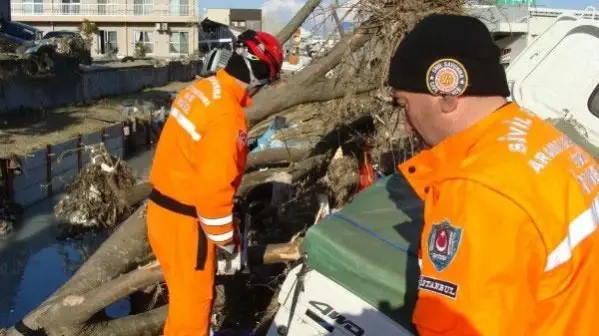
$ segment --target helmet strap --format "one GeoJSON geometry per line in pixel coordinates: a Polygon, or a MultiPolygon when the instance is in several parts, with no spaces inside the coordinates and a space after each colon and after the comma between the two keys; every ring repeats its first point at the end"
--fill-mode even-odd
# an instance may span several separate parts
{"type": "Polygon", "coordinates": [[[250,89],[263,86],[269,83],[269,79],[264,79],[260,80],[255,77],[251,64],[249,60],[250,59],[250,55],[247,49],[247,48],[240,47],[236,49],[236,53],[242,56],[250,75],[250,82],[248,85],[248,89],[250,89]]]}

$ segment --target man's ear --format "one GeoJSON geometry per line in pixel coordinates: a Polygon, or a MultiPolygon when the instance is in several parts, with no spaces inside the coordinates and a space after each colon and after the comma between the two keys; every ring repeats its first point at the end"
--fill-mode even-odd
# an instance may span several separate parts
{"type": "Polygon", "coordinates": [[[459,97],[455,96],[444,96],[443,98],[442,96],[440,103],[441,109],[443,113],[450,113],[456,110],[458,106],[459,102],[459,97]]]}

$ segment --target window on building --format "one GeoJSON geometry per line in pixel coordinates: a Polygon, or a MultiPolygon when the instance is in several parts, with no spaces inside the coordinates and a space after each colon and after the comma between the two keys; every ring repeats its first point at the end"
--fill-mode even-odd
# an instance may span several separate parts
{"type": "Polygon", "coordinates": [[[118,52],[118,47],[117,32],[115,31],[105,31],[104,34],[105,52],[108,53],[114,53],[118,52]]]}
{"type": "Polygon", "coordinates": [[[179,54],[189,54],[189,32],[172,32],[170,36],[170,53],[179,54]]]}
{"type": "Polygon", "coordinates": [[[36,15],[44,14],[43,13],[43,0],[23,0],[22,6],[22,10],[23,14],[36,15]]]}
{"type": "Polygon", "coordinates": [[[98,6],[98,7],[97,11],[99,15],[106,15],[107,13],[107,6],[108,0],[97,0],[98,6]]]}
{"type": "Polygon", "coordinates": [[[134,0],[134,15],[149,15],[152,13],[153,7],[153,0],[134,0]]]}
{"type": "Polygon", "coordinates": [[[175,16],[188,16],[189,14],[189,9],[188,0],[170,0],[169,5],[169,7],[170,15],[175,16]]]}
{"type": "Polygon", "coordinates": [[[245,28],[246,26],[246,21],[231,21],[231,25],[234,27],[236,27],[245,28]]]}
{"type": "Polygon", "coordinates": [[[146,49],[146,54],[150,54],[154,52],[153,47],[153,32],[151,31],[135,31],[134,34],[134,39],[135,47],[139,44],[143,45],[146,49]]]}
{"type": "Polygon", "coordinates": [[[114,54],[118,53],[117,31],[99,30],[97,34],[97,44],[99,47],[99,54],[114,54]]]}
{"type": "Polygon", "coordinates": [[[61,0],[62,4],[61,3],[61,8],[62,14],[67,15],[76,15],[80,14],[80,0],[61,0]]]}
{"type": "Polygon", "coordinates": [[[249,20],[245,22],[247,23],[246,27],[247,29],[251,29],[257,31],[261,31],[262,29],[262,25],[261,21],[257,20],[249,20]]]}

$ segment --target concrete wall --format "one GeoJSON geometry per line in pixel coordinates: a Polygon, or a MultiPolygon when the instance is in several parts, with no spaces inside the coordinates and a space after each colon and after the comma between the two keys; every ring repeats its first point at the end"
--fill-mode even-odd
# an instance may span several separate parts
{"type": "Polygon", "coordinates": [[[5,113],[22,108],[49,108],[71,103],[88,101],[104,97],[135,92],[148,87],[162,86],[172,81],[190,81],[199,73],[201,66],[200,61],[194,61],[184,65],[180,62],[170,62],[168,66],[156,68],[150,65],[130,67],[96,69],[85,71],[81,74],[75,74],[42,78],[13,79],[9,82],[0,82],[0,113],[5,113]]]}
{"type": "Polygon", "coordinates": [[[13,176],[8,183],[13,200],[23,206],[28,207],[46,198],[63,191],[67,185],[73,182],[79,172],[90,159],[88,152],[76,149],[86,146],[103,142],[107,150],[113,155],[120,158],[124,158],[124,139],[123,124],[116,124],[101,131],[85,135],[80,138],[69,140],[31,153],[22,160],[22,174],[13,176]]]}

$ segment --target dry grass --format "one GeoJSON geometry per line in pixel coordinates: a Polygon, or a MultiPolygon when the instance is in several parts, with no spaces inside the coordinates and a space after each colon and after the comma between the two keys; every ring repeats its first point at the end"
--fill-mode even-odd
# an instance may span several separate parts
{"type": "MultiPolygon", "coordinates": [[[[147,89],[143,91],[116,97],[105,98],[86,104],[74,104],[53,109],[46,109],[13,111],[8,114],[0,116],[0,157],[6,157],[12,154],[22,156],[48,145],[57,144],[75,138],[80,134],[86,134],[95,132],[127,119],[122,112],[122,104],[135,104],[136,100],[146,105],[157,109],[163,106],[170,107],[170,94],[180,90],[189,83],[177,82],[162,87],[147,89]]],[[[141,118],[147,117],[149,111],[135,115],[141,118]]]]}

